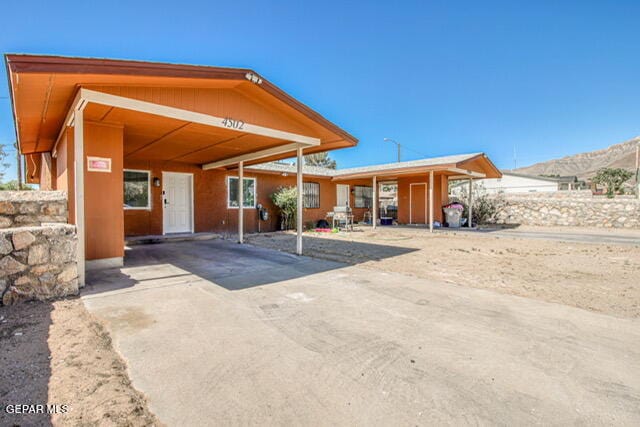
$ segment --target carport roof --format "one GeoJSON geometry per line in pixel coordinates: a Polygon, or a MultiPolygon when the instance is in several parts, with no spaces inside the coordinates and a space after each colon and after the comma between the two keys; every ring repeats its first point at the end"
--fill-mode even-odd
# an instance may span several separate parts
{"type": "MultiPolygon", "coordinates": [[[[302,129],[304,135],[320,139],[322,144],[310,148],[304,152],[316,152],[357,145],[357,139],[310,108],[292,97],[250,69],[177,64],[96,58],[67,57],[47,55],[7,54],[5,59],[17,137],[20,150],[23,154],[47,152],[53,149],[75,96],[81,88],[93,88],[99,91],[104,87],[129,87],[152,88],[165,87],[197,89],[228,89],[255,100],[257,104],[263,105],[277,112],[302,129]]],[[[295,152],[274,155],[274,159],[287,157],[295,152]]]]}
{"type": "MultiPolygon", "coordinates": [[[[336,179],[381,176],[389,174],[404,174],[414,172],[418,173],[424,171],[437,170],[460,169],[461,175],[470,162],[477,161],[482,162],[482,168],[488,177],[500,177],[501,173],[493,164],[483,152],[478,153],[462,154],[391,163],[343,169],[333,169],[314,166],[303,166],[303,174],[330,177],[336,179]]],[[[250,169],[265,171],[296,174],[296,166],[292,164],[271,162],[262,164],[250,166],[250,169]]]]}

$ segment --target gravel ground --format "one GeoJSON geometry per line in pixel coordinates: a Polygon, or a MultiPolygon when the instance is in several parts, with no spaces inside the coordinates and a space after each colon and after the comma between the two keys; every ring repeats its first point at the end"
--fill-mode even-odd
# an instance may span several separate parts
{"type": "Polygon", "coordinates": [[[125,364],[113,348],[110,337],[101,324],[88,313],[79,298],[51,302],[26,303],[8,307],[0,306],[0,425],[46,426],[53,425],[66,426],[89,425],[114,426],[136,426],[159,425],[157,419],[148,411],[145,397],[133,388],[127,375],[125,364]],[[58,411],[64,411],[63,405],[67,405],[66,412],[54,414],[7,414],[7,406],[16,404],[41,405],[58,405],[58,411]]]}
{"type": "MultiPolygon", "coordinates": [[[[640,318],[640,239],[638,245],[585,243],[511,237],[503,235],[497,236],[490,233],[448,232],[429,233],[424,229],[380,227],[375,231],[368,227],[351,232],[329,233],[304,233],[304,254],[320,258],[357,264],[373,270],[396,272],[478,288],[563,304],[619,317],[640,318]]],[[[295,235],[288,232],[247,235],[247,242],[259,246],[290,252],[295,252],[295,235]]]]}

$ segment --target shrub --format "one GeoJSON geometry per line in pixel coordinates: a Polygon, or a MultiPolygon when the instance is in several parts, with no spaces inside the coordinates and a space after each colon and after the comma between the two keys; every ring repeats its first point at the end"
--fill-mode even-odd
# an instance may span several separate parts
{"type": "MultiPolygon", "coordinates": [[[[502,202],[502,198],[499,196],[492,196],[487,193],[482,184],[474,183],[472,207],[472,222],[475,224],[486,224],[492,222],[496,215],[502,202]]],[[[457,202],[464,206],[462,217],[464,218],[468,218],[468,189],[466,185],[460,191],[458,197],[454,196],[450,198],[450,203],[457,202]]]]}
{"type": "Polygon", "coordinates": [[[280,228],[283,230],[289,230],[295,228],[296,221],[297,201],[297,189],[293,186],[282,186],[277,189],[277,191],[270,196],[275,206],[279,209],[280,219],[280,228]]]}

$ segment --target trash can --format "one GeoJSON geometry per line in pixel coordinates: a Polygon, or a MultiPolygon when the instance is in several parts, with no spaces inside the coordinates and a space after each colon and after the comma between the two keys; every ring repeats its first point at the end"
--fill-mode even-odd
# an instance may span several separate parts
{"type": "Polygon", "coordinates": [[[445,207],[443,210],[445,214],[445,219],[448,224],[449,228],[460,228],[460,222],[462,214],[462,210],[458,208],[449,208],[445,207]]]}

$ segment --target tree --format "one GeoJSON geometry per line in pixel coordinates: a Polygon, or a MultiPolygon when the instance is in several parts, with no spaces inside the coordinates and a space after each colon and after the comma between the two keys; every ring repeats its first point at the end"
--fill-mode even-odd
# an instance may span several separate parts
{"type": "Polygon", "coordinates": [[[594,183],[606,186],[607,191],[606,192],[607,197],[613,198],[615,194],[621,191],[624,183],[630,179],[634,175],[630,172],[621,168],[604,168],[599,170],[592,180],[594,183]]]}
{"type": "Polygon", "coordinates": [[[3,182],[6,171],[10,165],[11,164],[5,163],[4,164],[4,160],[8,155],[8,153],[5,148],[5,145],[0,145],[0,161],[1,165],[0,170],[0,183],[3,182]]]}
{"type": "Polygon", "coordinates": [[[311,154],[304,156],[304,164],[308,166],[315,166],[327,168],[332,169],[336,169],[336,161],[330,158],[328,152],[323,152],[319,153],[311,154]]]}

